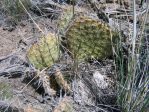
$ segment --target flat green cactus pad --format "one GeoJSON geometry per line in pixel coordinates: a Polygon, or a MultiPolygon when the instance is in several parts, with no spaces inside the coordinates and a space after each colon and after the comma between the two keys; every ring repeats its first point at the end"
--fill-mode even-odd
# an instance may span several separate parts
{"type": "Polygon", "coordinates": [[[32,46],[28,52],[28,55],[27,53],[30,62],[37,68],[39,69],[43,69],[43,68],[51,66],[57,59],[58,61],[59,53],[59,48],[57,40],[57,37],[53,34],[50,33],[44,37],[42,37],[40,41],[32,46]]]}
{"type": "Polygon", "coordinates": [[[68,5],[64,6],[62,6],[63,10],[63,14],[62,12],[59,18],[58,25],[59,30],[63,33],[66,29],[69,24],[73,19],[71,19],[75,16],[74,15],[79,13],[86,12],[86,9],[84,8],[79,7],[75,7],[75,10],[73,10],[73,7],[68,5]]]}
{"type": "Polygon", "coordinates": [[[70,21],[73,16],[73,9],[69,7],[65,8],[64,8],[63,12],[60,17],[58,23],[58,25],[60,32],[64,32],[70,21]]]}
{"type": "Polygon", "coordinates": [[[109,26],[103,23],[99,22],[99,21],[88,16],[78,16],[80,17],[76,17],[75,20],[69,25],[67,30],[65,36],[66,34],[67,46],[68,49],[71,53],[73,58],[77,59],[82,60],[93,58],[98,59],[104,59],[112,55],[112,47],[111,43],[112,41],[114,42],[118,36],[116,36],[116,33],[112,31],[111,30],[109,26]]]}

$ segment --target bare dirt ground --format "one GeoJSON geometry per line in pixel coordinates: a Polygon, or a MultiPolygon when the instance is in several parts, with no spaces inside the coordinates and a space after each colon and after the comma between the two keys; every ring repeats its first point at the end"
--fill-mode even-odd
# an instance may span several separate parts
{"type": "MultiPolygon", "coordinates": [[[[13,26],[13,30],[11,31],[10,31],[12,26],[10,25],[12,24],[8,24],[4,22],[2,26],[0,28],[0,57],[5,56],[6,56],[17,50],[20,46],[19,47],[20,43],[19,45],[20,40],[27,42],[26,44],[30,45],[32,41],[37,39],[41,34],[37,28],[34,24],[28,21],[22,21],[21,23],[17,23],[18,25],[13,26]],[[9,25],[11,26],[8,26],[9,25]]],[[[51,23],[51,20],[49,19],[44,18],[40,18],[36,20],[36,21],[39,26],[45,33],[45,34],[49,32],[50,31],[54,31],[53,27],[51,26],[55,23],[51,23]]],[[[6,21],[7,23],[7,20],[6,21]]]]}
{"type": "Polygon", "coordinates": [[[5,56],[10,54],[14,51],[16,51],[17,45],[20,39],[21,38],[17,36],[16,33],[17,32],[14,32],[4,31],[3,28],[0,28],[0,56],[5,56]]]}
{"type": "MultiPolygon", "coordinates": [[[[9,60],[9,58],[4,61],[2,60],[12,55],[17,55],[18,57],[24,61],[26,61],[26,55],[25,55],[27,50],[30,46],[32,43],[36,42],[36,41],[42,34],[30,20],[27,20],[19,22],[15,25],[14,26],[12,25],[14,21],[10,19],[6,18],[1,18],[0,25],[0,53],[1,65],[0,63],[1,70],[4,70],[10,66],[14,66],[17,65],[21,66],[20,62],[18,62],[15,58],[9,60]],[[8,22],[11,21],[13,22],[8,22]]],[[[42,104],[43,100],[42,96],[37,93],[32,87],[23,83],[21,78],[14,79],[10,79],[1,77],[0,80],[0,84],[6,84],[10,86],[10,91],[8,91],[13,97],[10,99],[3,99],[8,106],[13,106],[19,108],[20,108],[19,112],[29,112],[46,112],[50,110],[51,110],[51,106],[47,106],[47,105],[43,103],[42,104]]],[[[51,20],[47,18],[38,18],[35,20],[39,26],[45,33],[45,34],[49,32],[49,31],[53,32],[54,30],[51,26],[55,23],[51,23],[51,20]]],[[[0,110],[0,112],[2,111],[2,112],[6,110],[0,110]]],[[[10,110],[7,111],[10,112],[10,110]]]]}

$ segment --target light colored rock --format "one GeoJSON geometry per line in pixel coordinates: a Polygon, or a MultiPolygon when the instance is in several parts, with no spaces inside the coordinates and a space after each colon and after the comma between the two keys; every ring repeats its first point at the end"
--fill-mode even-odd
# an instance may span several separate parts
{"type": "Polygon", "coordinates": [[[73,87],[74,91],[73,89],[74,93],[74,100],[80,104],[82,105],[86,104],[90,104],[95,105],[95,100],[93,98],[93,94],[92,96],[91,91],[87,86],[82,80],[76,80],[78,81],[74,81],[74,86],[73,87]]]}
{"type": "Polygon", "coordinates": [[[106,80],[108,79],[107,76],[103,75],[98,71],[95,71],[93,75],[93,80],[95,80],[95,82],[100,89],[104,89],[108,88],[109,82],[106,80]]]}

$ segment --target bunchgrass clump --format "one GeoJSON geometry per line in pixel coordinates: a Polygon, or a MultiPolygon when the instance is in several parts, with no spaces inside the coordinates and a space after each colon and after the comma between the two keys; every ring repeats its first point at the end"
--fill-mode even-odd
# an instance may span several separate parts
{"type": "Polygon", "coordinates": [[[11,87],[8,83],[4,82],[0,82],[0,100],[4,100],[11,99],[13,96],[11,87]]]}
{"type": "MultiPolygon", "coordinates": [[[[148,112],[149,110],[147,110],[149,106],[149,59],[149,40],[146,38],[149,38],[147,35],[142,35],[142,37],[138,37],[136,27],[136,12],[134,7],[134,12],[133,34],[128,38],[131,40],[130,45],[132,47],[129,47],[127,53],[125,52],[124,51],[123,45],[121,39],[119,41],[117,45],[116,59],[117,73],[117,77],[118,81],[117,85],[117,95],[118,93],[117,101],[118,105],[120,108],[122,112],[148,112]]],[[[146,28],[145,23],[146,21],[144,21],[144,26],[142,27],[146,28]]],[[[144,28],[143,30],[144,34],[145,34],[144,28]]],[[[147,21],[147,16],[146,15],[146,19],[147,21]]],[[[119,37],[123,38],[122,36],[119,37]]],[[[135,3],[134,6],[135,8],[135,3]]]]}
{"type": "Polygon", "coordinates": [[[14,18],[19,20],[21,17],[25,15],[27,10],[29,10],[29,9],[31,5],[31,4],[30,0],[2,0],[3,7],[4,9],[8,14],[10,16],[14,17],[14,18]]]}

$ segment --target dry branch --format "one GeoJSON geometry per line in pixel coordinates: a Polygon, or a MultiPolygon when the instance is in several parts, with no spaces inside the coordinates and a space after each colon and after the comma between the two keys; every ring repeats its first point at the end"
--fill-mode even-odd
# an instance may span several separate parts
{"type": "Polygon", "coordinates": [[[71,89],[70,86],[64,78],[64,77],[60,70],[58,68],[55,74],[54,73],[56,81],[61,88],[64,89],[65,92],[70,93],[71,93],[71,89]]]}
{"type": "Polygon", "coordinates": [[[90,4],[92,9],[93,9],[96,14],[97,14],[98,18],[106,22],[107,23],[109,23],[109,20],[107,16],[102,10],[103,9],[99,9],[94,2],[94,0],[87,0],[90,4]]]}
{"type": "Polygon", "coordinates": [[[31,8],[32,11],[43,16],[43,15],[46,16],[52,16],[57,17],[57,15],[59,15],[61,11],[61,6],[57,3],[56,3],[51,0],[47,2],[35,3],[34,2],[31,8]]]}

